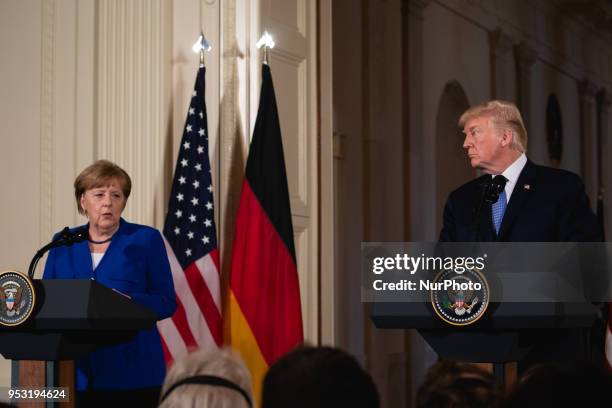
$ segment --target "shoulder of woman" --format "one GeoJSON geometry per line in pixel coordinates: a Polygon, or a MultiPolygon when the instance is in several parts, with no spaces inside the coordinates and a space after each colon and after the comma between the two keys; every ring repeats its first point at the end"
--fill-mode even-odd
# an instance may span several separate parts
{"type": "Polygon", "coordinates": [[[153,227],[146,225],[138,224],[134,223],[130,223],[124,220],[122,228],[127,234],[136,234],[141,236],[154,237],[152,238],[161,237],[160,231],[153,227]]]}

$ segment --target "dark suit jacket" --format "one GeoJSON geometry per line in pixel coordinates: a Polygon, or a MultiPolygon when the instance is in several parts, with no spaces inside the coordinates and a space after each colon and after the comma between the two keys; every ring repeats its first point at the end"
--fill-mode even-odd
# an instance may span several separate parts
{"type": "MultiPolygon", "coordinates": [[[[156,313],[160,320],[171,316],[176,308],[176,300],[171,272],[164,243],[159,231],[146,226],[129,223],[121,219],[120,226],[99,265],[94,271],[87,240],[70,246],[54,248],[48,254],[43,279],[94,279],[103,285],[116,289],[131,296],[133,300],[147,307],[156,313]]],[[[165,375],[165,365],[160,337],[156,327],[148,330],[141,330],[132,341],[112,346],[99,348],[87,357],[77,362],[77,390],[84,390],[90,387],[94,389],[129,389],[160,386],[163,382],[165,375]]]]}
{"type": "Polygon", "coordinates": [[[477,221],[477,210],[482,199],[482,189],[489,175],[484,175],[461,186],[450,194],[444,210],[442,230],[440,234],[440,242],[481,242],[485,241],[540,242],[593,242],[602,241],[602,232],[595,216],[590,208],[588,199],[581,179],[575,174],[568,171],[536,165],[528,160],[518,179],[511,196],[502,221],[499,236],[495,233],[492,222],[491,205],[483,204],[477,221]]]}
{"type": "MultiPolygon", "coordinates": [[[[478,208],[483,196],[482,191],[489,175],[485,175],[467,183],[451,193],[445,206],[440,241],[453,242],[486,242],[495,241],[518,242],[595,242],[603,240],[603,233],[591,208],[581,179],[575,174],[568,171],[536,165],[528,160],[518,179],[505,212],[499,235],[495,232],[492,221],[491,204],[482,205],[478,218],[478,208]]],[[[595,330],[590,335],[594,337],[593,341],[585,340],[586,331],[559,331],[541,330],[537,337],[533,337],[539,344],[521,363],[521,370],[535,362],[559,359],[587,358],[590,353],[596,361],[599,332],[595,330]],[[591,343],[594,349],[590,350],[587,343],[591,343]]]]}

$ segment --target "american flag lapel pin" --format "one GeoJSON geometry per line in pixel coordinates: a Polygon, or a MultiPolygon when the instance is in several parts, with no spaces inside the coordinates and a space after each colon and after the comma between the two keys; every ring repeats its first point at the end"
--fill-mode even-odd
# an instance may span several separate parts
{"type": "Polygon", "coordinates": [[[529,191],[531,187],[530,188],[530,184],[524,184],[524,190],[525,190],[529,191]]]}

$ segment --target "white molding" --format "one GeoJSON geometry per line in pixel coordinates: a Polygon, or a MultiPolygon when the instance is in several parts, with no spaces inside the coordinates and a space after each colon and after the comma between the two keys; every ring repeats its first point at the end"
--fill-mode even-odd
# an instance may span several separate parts
{"type": "Polygon", "coordinates": [[[42,73],[41,84],[41,119],[40,164],[40,227],[38,242],[42,242],[51,236],[53,228],[53,210],[52,205],[54,201],[54,140],[55,106],[54,102],[55,74],[55,26],[56,0],[42,1],[42,52],[41,69],[42,73]]]}
{"type": "MultiPolygon", "coordinates": [[[[220,251],[222,255],[222,270],[225,275],[229,273],[231,250],[234,234],[234,222],[240,196],[252,125],[250,120],[252,95],[249,68],[251,46],[256,40],[251,41],[251,32],[253,13],[259,1],[241,0],[230,0],[221,3],[219,34],[220,41],[219,86],[219,124],[218,145],[219,174],[217,179],[219,186],[218,205],[220,221],[218,230],[220,251]]],[[[252,109],[256,112],[257,106],[252,109]]]]}
{"type": "Polygon", "coordinates": [[[322,0],[319,4],[319,28],[320,42],[319,59],[320,75],[319,79],[320,129],[319,170],[320,174],[319,197],[319,232],[320,264],[319,268],[320,312],[321,319],[319,337],[322,344],[335,346],[337,342],[336,335],[336,272],[334,266],[334,259],[336,243],[334,226],[336,222],[334,213],[335,193],[334,158],[342,156],[341,140],[342,136],[336,135],[333,129],[333,87],[332,0],[322,0]]]}
{"type": "MultiPolygon", "coordinates": [[[[96,85],[95,68],[96,61],[95,57],[96,53],[96,0],[78,0],[76,19],[77,26],[76,33],[76,79],[77,83],[75,95],[76,100],[75,109],[75,133],[74,137],[75,149],[75,161],[74,165],[76,173],[93,162],[94,158],[95,132],[95,117],[94,106],[96,85]]],[[[74,224],[78,222],[77,218],[76,205],[74,205],[74,224]]]]}
{"type": "MultiPolygon", "coordinates": [[[[255,47],[263,27],[273,32],[276,23],[267,20],[269,4],[266,0],[229,0],[220,3],[219,10],[219,100],[219,130],[217,143],[218,175],[217,179],[219,193],[217,197],[219,213],[219,239],[222,258],[222,272],[228,274],[234,229],[234,220],[240,195],[248,150],[258,109],[261,83],[261,51],[255,47]]],[[[304,2],[307,36],[303,36],[295,29],[283,29],[291,33],[290,38],[276,37],[278,47],[270,51],[270,63],[275,83],[277,96],[290,85],[296,87],[297,95],[291,95],[290,108],[298,117],[281,117],[281,126],[288,120],[300,121],[290,126],[299,134],[291,135],[283,130],[283,143],[291,143],[291,157],[285,156],[286,162],[293,161],[298,163],[296,179],[290,184],[292,212],[302,300],[304,330],[306,339],[314,343],[318,343],[319,329],[318,247],[317,208],[318,181],[317,176],[317,149],[316,16],[316,2],[304,2]],[[299,84],[281,84],[280,65],[299,77],[299,84]]]]}
{"type": "Polygon", "coordinates": [[[97,70],[97,116],[95,150],[96,158],[106,158],[122,166],[133,179],[133,190],[124,215],[132,221],[161,227],[165,213],[168,168],[164,153],[167,148],[168,125],[170,118],[170,85],[171,77],[170,58],[172,21],[171,3],[163,0],[137,1],[108,0],[98,3],[97,70]]]}
{"type": "MultiPolygon", "coordinates": [[[[40,235],[37,240],[41,245],[49,241],[53,233],[63,226],[81,223],[85,219],[78,217],[73,197],[72,183],[77,172],[90,163],[93,157],[91,145],[93,138],[94,65],[94,0],[81,0],[77,5],[77,0],[52,1],[41,1],[42,16],[41,23],[42,27],[41,84],[40,181],[40,220],[39,225],[40,235]]],[[[42,274],[42,267],[38,272],[42,274]]]]}

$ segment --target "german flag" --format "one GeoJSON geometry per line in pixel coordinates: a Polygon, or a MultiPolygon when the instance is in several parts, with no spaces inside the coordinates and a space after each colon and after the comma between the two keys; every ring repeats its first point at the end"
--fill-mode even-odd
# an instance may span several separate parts
{"type": "Polygon", "coordinates": [[[260,403],[263,378],[269,366],[284,354],[303,342],[303,336],[299,287],[287,180],[280,127],[274,90],[269,66],[264,64],[262,70],[262,83],[258,113],[249,152],[235,227],[235,234],[229,283],[229,306],[225,317],[229,319],[229,341],[232,347],[240,353],[252,374],[254,400],[260,403]]]}

